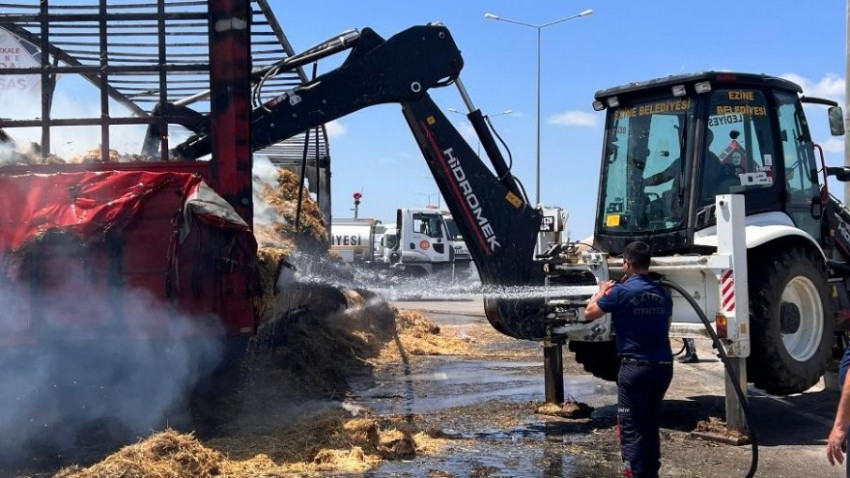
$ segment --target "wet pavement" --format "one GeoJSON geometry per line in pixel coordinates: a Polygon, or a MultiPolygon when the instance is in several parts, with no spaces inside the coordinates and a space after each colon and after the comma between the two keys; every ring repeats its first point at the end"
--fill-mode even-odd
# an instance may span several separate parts
{"type": "MultiPolygon", "coordinates": [[[[395,307],[419,310],[444,329],[443,333],[466,337],[478,344],[480,353],[470,357],[448,356],[410,356],[400,365],[377,371],[368,379],[353,381],[352,400],[378,414],[417,417],[430,434],[450,439],[450,445],[439,454],[419,456],[409,461],[391,461],[362,476],[379,477],[618,477],[619,454],[613,431],[616,409],[616,386],[584,373],[565,349],[565,393],[596,408],[590,420],[569,420],[534,413],[544,398],[542,353],[539,344],[511,339],[493,332],[484,317],[480,299],[395,302],[395,307]]],[[[694,364],[676,364],[674,379],[665,401],[662,428],[662,477],[718,478],[745,476],[753,458],[751,445],[737,446],[705,441],[691,435],[699,420],[724,416],[723,364],[713,355],[709,341],[697,341],[701,362],[694,364]]],[[[824,444],[837,403],[837,392],[819,385],[806,392],[788,397],[772,397],[750,387],[749,396],[759,447],[758,477],[843,477],[842,468],[829,466],[824,455],[824,444]]]]}
{"type": "MultiPolygon", "coordinates": [[[[394,303],[398,307],[432,312],[425,314],[443,329],[443,333],[467,338],[480,346],[481,354],[469,357],[447,356],[410,356],[399,365],[376,371],[371,376],[352,380],[352,403],[369,408],[374,414],[404,416],[425,420],[424,428],[432,435],[448,439],[450,445],[439,454],[419,456],[409,461],[389,461],[364,476],[387,477],[535,477],[558,478],[594,476],[580,461],[578,448],[591,445],[592,420],[570,420],[533,413],[544,397],[542,350],[537,343],[509,339],[493,332],[483,315],[480,300],[394,303]]],[[[607,407],[609,416],[613,416],[614,386],[588,375],[567,375],[565,379],[567,392],[579,401],[594,402],[597,407],[607,407]]]]}

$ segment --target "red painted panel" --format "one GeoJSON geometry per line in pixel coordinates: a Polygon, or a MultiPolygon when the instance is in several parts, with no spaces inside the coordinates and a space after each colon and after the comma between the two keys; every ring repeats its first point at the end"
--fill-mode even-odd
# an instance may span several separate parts
{"type": "Polygon", "coordinates": [[[197,220],[183,243],[176,248],[176,234],[188,184],[197,184],[188,173],[166,173],[165,186],[155,173],[114,172],[101,174],[81,173],[31,176],[0,175],[8,188],[0,188],[0,201],[10,205],[25,198],[23,208],[0,210],[0,223],[20,225],[13,233],[4,235],[7,254],[0,254],[0,293],[11,297],[0,296],[0,343],[28,343],[41,337],[79,339],[114,336],[153,338],[183,336],[251,335],[254,323],[252,295],[248,287],[252,271],[243,263],[256,253],[253,237],[246,230],[221,229],[197,220]],[[127,191],[134,189],[148,192],[140,199],[127,191]],[[236,268],[225,267],[234,262],[244,264],[236,268]],[[108,180],[116,187],[109,194],[108,180]],[[90,224],[80,218],[97,219],[90,224]],[[161,185],[152,190],[144,185],[161,185]],[[56,230],[46,235],[39,231],[56,230]]]}

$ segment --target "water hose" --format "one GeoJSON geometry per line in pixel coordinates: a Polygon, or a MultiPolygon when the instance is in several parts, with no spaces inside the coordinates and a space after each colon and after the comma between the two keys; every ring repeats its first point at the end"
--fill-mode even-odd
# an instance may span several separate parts
{"type": "Polygon", "coordinates": [[[748,427],[751,439],[751,445],[752,453],[751,464],[748,472],[745,478],[751,478],[755,475],[758,464],[758,447],[756,434],[753,424],[748,404],[744,392],[741,390],[737,373],[732,369],[722,343],[708,319],[691,295],[686,292],[682,287],[672,281],[662,280],[659,282],[666,287],[675,290],[684,297],[697,313],[705,328],[709,334],[713,342],[727,374],[730,378],[744,413],[748,427]]]}

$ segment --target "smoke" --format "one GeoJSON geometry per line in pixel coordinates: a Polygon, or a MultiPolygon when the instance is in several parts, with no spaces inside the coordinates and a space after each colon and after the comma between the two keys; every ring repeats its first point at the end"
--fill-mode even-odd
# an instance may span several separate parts
{"type": "MultiPolygon", "coordinates": [[[[57,82],[50,107],[50,116],[54,119],[96,119],[100,117],[99,89],[76,75],[62,75],[57,82]]],[[[84,156],[87,152],[98,149],[102,142],[101,129],[97,124],[88,126],[51,126],[49,152],[66,160],[72,160],[76,157],[84,156]]],[[[4,110],[0,114],[4,119],[15,120],[36,120],[42,117],[42,96],[38,86],[27,92],[0,94],[4,110]]],[[[35,144],[40,148],[45,149],[42,144],[42,129],[38,127],[16,127],[4,129],[5,133],[11,137],[16,146],[4,146],[0,142],[0,164],[20,161],[20,156],[11,155],[10,152],[24,153],[35,144]]],[[[143,125],[110,125],[109,147],[121,154],[140,154],[147,127],[143,125]]],[[[126,107],[110,99],[109,104],[109,114],[114,117],[135,116],[126,107]]],[[[190,134],[181,126],[173,125],[169,129],[172,147],[190,134]]]]}
{"type": "Polygon", "coordinates": [[[14,157],[15,150],[14,146],[8,143],[0,141],[0,166],[10,163],[14,162],[14,157]]]}
{"type": "Polygon", "coordinates": [[[73,263],[68,266],[64,260],[56,262],[62,270],[61,280],[47,271],[39,280],[49,286],[49,292],[40,292],[24,282],[15,280],[16,267],[0,268],[0,400],[0,461],[15,464],[32,457],[46,458],[66,455],[84,445],[87,436],[102,447],[117,447],[165,426],[181,428],[190,424],[187,406],[192,391],[222,360],[224,348],[218,337],[222,333],[218,320],[211,316],[191,316],[177,312],[146,290],[110,287],[93,278],[91,272],[73,263]],[[150,339],[148,334],[163,338],[150,339]]]}
{"type": "Polygon", "coordinates": [[[267,201],[266,197],[263,193],[267,187],[276,188],[278,177],[278,168],[272,164],[268,156],[256,155],[254,157],[252,172],[252,183],[254,211],[254,225],[270,225],[277,221],[283,220],[267,201]]]}

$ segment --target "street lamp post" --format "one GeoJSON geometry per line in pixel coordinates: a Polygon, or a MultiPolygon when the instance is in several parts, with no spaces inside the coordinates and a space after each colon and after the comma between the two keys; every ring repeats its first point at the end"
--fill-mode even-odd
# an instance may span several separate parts
{"type": "MultiPolygon", "coordinates": [[[[507,109],[502,112],[490,115],[484,115],[484,118],[491,118],[503,115],[508,115],[513,113],[513,109],[507,109]]],[[[448,111],[453,113],[460,114],[467,116],[464,113],[454,108],[447,108],[448,111]]],[[[480,153],[481,143],[480,138],[477,143],[477,154],[480,158],[480,153]]]]}
{"type": "Polygon", "coordinates": [[[492,20],[497,20],[533,28],[537,30],[537,52],[536,105],[537,114],[536,123],[536,203],[540,205],[541,155],[540,141],[541,121],[541,32],[544,28],[564,22],[571,19],[589,16],[593,13],[593,9],[587,9],[577,14],[542,24],[532,24],[506,18],[490,13],[485,13],[484,18],[492,20]]]}

